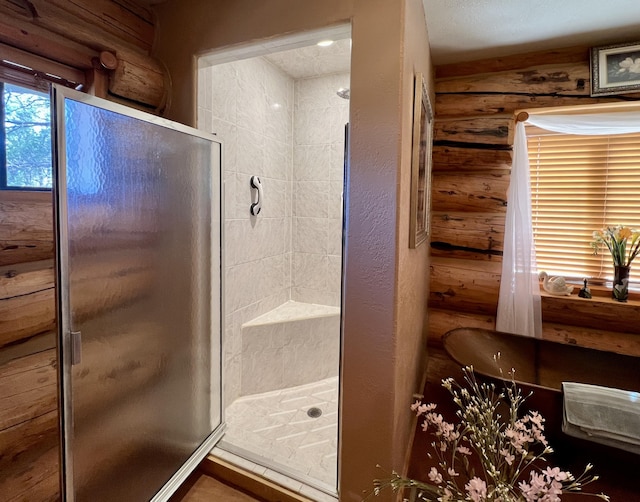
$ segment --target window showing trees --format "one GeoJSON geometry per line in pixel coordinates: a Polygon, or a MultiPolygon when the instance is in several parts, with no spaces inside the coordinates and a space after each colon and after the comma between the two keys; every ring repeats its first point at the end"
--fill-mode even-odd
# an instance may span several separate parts
{"type": "Polygon", "coordinates": [[[0,114],[2,119],[0,123],[0,189],[21,190],[37,190],[50,189],[52,185],[52,169],[51,112],[50,99],[47,93],[7,83],[0,82],[2,97],[0,104],[0,114]]]}

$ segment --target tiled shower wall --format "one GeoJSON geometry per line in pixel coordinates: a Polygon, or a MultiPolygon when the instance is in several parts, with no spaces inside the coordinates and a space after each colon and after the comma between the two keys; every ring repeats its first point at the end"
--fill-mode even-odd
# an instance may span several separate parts
{"type": "Polygon", "coordinates": [[[291,187],[293,100],[294,81],[263,58],[253,58],[219,65],[199,70],[198,127],[219,135],[223,142],[223,163],[225,187],[225,317],[226,325],[225,342],[225,401],[228,405],[241,394],[241,375],[242,353],[241,325],[289,300],[290,296],[290,279],[291,187]],[[258,175],[263,183],[265,197],[261,213],[256,217],[251,216],[249,210],[252,200],[252,191],[249,184],[251,175],[258,175]]]}
{"type": "Polygon", "coordinates": [[[342,198],[344,165],[344,142],[345,128],[349,115],[349,102],[336,94],[337,89],[349,87],[349,73],[298,80],[295,82],[293,144],[293,191],[292,284],[291,297],[294,301],[340,306],[342,227],[342,198]]]}
{"type": "Polygon", "coordinates": [[[226,198],[225,205],[226,312],[225,355],[225,402],[229,404],[244,393],[241,387],[242,361],[248,363],[255,355],[242,353],[241,325],[290,300],[338,306],[340,297],[341,203],[344,138],[344,128],[348,115],[348,102],[334,94],[339,86],[348,87],[348,74],[295,81],[264,58],[253,58],[199,69],[198,128],[218,134],[223,142],[223,162],[226,198]],[[264,207],[257,217],[250,216],[251,192],[249,181],[252,175],[259,175],[264,185],[264,207]]]}

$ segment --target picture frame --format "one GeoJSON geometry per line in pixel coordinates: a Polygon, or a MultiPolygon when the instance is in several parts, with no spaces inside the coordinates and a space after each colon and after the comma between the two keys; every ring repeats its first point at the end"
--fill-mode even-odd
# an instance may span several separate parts
{"type": "Polygon", "coordinates": [[[425,241],[430,233],[431,180],[431,157],[433,129],[433,113],[427,90],[423,73],[416,73],[414,80],[414,93],[411,180],[409,248],[416,248],[425,241]]]}
{"type": "Polygon", "coordinates": [[[640,92],[640,42],[595,47],[591,48],[591,96],[611,95],[636,92],[640,92]]]}

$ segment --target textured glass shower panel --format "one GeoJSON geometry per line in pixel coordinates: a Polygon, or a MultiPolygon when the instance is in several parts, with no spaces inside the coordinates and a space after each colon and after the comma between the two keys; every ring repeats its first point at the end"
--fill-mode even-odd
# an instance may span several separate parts
{"type": "Polygon", "coordinates": [[[212,182],[212,168],[219,177],[220,145],[185,132],[67,99],[64,107],[66,146],[66,207],[70,331],[81,331],[82,349],[80,363],[71,367],[71,384],[72,436],[69,443],[76,501],[149,501],[221,422],[219,386],[220,365],[219,328],[219,234],[211,230],[219,226],[219,181],[212,182]]]}

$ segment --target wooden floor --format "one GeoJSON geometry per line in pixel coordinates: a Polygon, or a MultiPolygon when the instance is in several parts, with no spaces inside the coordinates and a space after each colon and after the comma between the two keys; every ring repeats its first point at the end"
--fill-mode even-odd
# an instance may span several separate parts
{"type": "Polygon", "coordinates": [[[247,494],[200,471],[196,470],[173,496],[169,502],[264,502],[263,499],[256,498],[247,494]]]}

